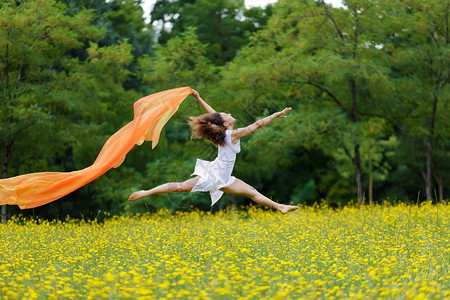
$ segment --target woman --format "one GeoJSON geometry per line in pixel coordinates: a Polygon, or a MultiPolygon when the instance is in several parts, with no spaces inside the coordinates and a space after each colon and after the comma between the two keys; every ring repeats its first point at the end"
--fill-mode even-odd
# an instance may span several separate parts
{"type": "Polygon", "coordinates": [[[182,182],[173,182],[160,185],[149,190],[144,190],[133,193],[128,199],[132,201],[155,194],[181,192],[210,191],[212,206],[220,199],[224,192],[230,194],[247,196],[255,202],[278,210],[284,214],[298,208],[297,206],[286,205],[274,202],[260,193],[254,188],[241,180],[231,176],[236,158],[236,154],[240,152],[240,139],[248,135],[267,124],[277,117],[286,118],[285,114],[289,112],[292,108],[287,108],[271,115],[243,128],[233,129],[236,120],[230,114],[217,112],[202,99],[197,91],[193,90],[193,95],[199,103],[208,113],[197,117],[190,117],[189,122],[193,138],[203,139],[211,142],[218,147],[218,157],[212,162],[197,159],[194,173],[195,177],[182,182]]]}

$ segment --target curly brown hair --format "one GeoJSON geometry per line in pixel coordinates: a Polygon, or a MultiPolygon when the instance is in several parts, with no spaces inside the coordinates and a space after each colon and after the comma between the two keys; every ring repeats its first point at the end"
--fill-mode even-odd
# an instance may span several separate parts
{"type": "Polygon", "coordinates": [[[226,128],[224,125],[225,122],[220,114],[221,113],[207,113],[197,117],[191,116],[188,121],[191,131],[191,138],[198,139],[203,139],[209,141],[215,145],[225,145],[226,128]]]}

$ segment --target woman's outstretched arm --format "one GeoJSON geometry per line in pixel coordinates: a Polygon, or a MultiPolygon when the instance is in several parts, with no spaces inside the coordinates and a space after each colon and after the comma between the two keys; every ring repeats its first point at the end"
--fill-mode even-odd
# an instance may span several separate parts
{"type": "Polygon", "coordinates": [[[201,98],[199,94],[196,90],[192,90],[193,92],[192,94],[196,99],[201,106],[209,113],[215,113],[216,111],[210,106],[201,98]]]}
{"type": "Polygon", "coordinates": [[[236,141],[242,137],[246,136],[250,134],[258,129],[263,127],[269,123],[274,119],[278,117],[282,118],[286,118],[285,114],[286,114],[293,109],[289,107],[281,111],[275,113],[269,116],[259,120],[252,124],[248,126],[237,129],[232,131],[231,135],[233,142],[236,141]]]}

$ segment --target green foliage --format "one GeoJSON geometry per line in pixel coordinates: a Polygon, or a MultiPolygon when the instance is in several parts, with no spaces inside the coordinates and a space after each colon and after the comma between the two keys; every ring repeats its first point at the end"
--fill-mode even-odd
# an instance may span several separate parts
{"type": "MultiPolygon", "coordinates": [[[[143,95],[175,87],[192,86],[215,110],[230,112],[237,120],[235,127],[245,126],[287,106],[294,107],[287,119],[278,119],[244,139],[234,174],[277,202],[308,204],[323,201],[331,205],[342,205],[373,194],[374,202],[389,196],[405,201],[431,197],[442,201],[448,193],[450,140],[450,111],[449,90],[450,54],[448,30],[449,5],[444,1],[433,1],[343,0],[345,8],[334,8],[319,1],[281,1],[265,8],[245,9],[243,0],[157,0],[151,15],[156,29],[164,22],[157,46],[153,44],[154,28],[144,23],[141,1],[31,0],[27,1],[1,1],[0,6],[0,152],[3,176],[11,176],[37,171],[72,171],[91,165],[106,139],[132,119],[132,104],[143,95]]],[[[156,150],[146,143],[132,150],[121,167],[111,171],[87,186],[52,204],[33,211],[44,217],[64,217],[69,212],[75,216],[95,216],[99,209],[114,213],[158,210],[162,206],[184,211],[193,205],[204,210],[219,209],[228,204],[246,204],[250,200],[234,196],[226,196],[212,209],[208,193],[161,195],[133,203],[126,201],[131,192],[168,182],[188,180],[193,170],[196,158],[214,160],[218,150],[204,141],[191,141],[187,118],[205,111],[189,96],[164,129],[156,150]]]]}
{"type": "MultiPolygon", "coordinates": [[[[126,67],[132,62],[131,46],[126,43],[99,48],[95,41],[101,38],[104,31],[89,24],[93,18],[93,13],[84,9],[72,16],[64,13],[65,6],[50,0],[44,1],[30,1],[5,5],[0,9],[0,24],[1,61],[2,111],[0,117],[1,149],[4,176],[12,176],[30,172],[43,171],[70,171],[83,168],[92,163],[104,142],[113,132],[122,126],[125,118],[122,113],[124,106],[130,107],[133,100],[139,96],[136,92],[124,90],[123,85],[130,75],[126,67]],[[72,51],[81,48],[88,43],[84,61],[71,56],[72,51]]],[[[78,200],[76,192],[68,197],[78,202],[76,208],[71,207],[70,211],[75,214],[92,208],[89,203],[89,193],[81,192],[82,198],[78,200]]],[[[66,211],[67,207],[62,200],[53,204],[58,212],[60,208],[66,211]]]]}
{"type": "MultiPolygon", "coordinates": [[[[432,199],[436,197],[432,192],[432,168],[439,174],[441,170],[441,163],[431,165],[435,152],[441,153],[449,150],[444,141],[448,140],[448,134],[441,135],[443,129],[448,128],[449,102],[450,52],[448,25],[450,5],[444,1],[408,1],[398,6],[392,6],[392,1],[379,1],[382,9],[380,16],[384,24],[380,28],[380,39],[383,44],[383,50],[389,55],[393,95],[388,104],[384,102],[380,114],[384,115],[399,133],[400,142],[408,144],[412,151],[412,157],[417,163],[416,170],[420,171],[426,187],[426,199],[432,199]]],[[[438,182],[442,189],[443,182],[438,182]]]]}
{"type": "MultiPolygon", "coordinates": [[[[250,44],[241,50],[241,55],[223,70],[223,86],[228,90],[237,91],[245,108],[257,105],[277,107],[293,106],[292,120],[282,129],[281,139],[294,139],[306,149],[319,149],[333,160],[333,164],[340,175],[338,182],[356,177],[356,181],[367,182],[366,176],[358,177],[360,173],[369,175],[379,182],[389,181],[389,172],[394,169],[393,152],[401,140],[393,136],[401,124],[420,134],[421,142],[426,141],[430,119],[422,116],[431,113],[430,96],[434,94],[445,99],[446,92],[426,83],[442,79],[448,79],[448,46],[440,38],[445,31],[443,17],[447,8],[444,3],[423,4],[414,1],[414,6],[400,5],[393,10],[391,1],[345,1],[346,9],[336,9],[315,1],[278,1],[267,27],[252,36],[250,44]],[[420,57],[426,57],[435,46],[424,46],[424,41],[432,41],[435,35],[441,35],[434,43],[440,45],[439,51],[433,50],[437,57],[424,61],[420,57]],[[428,23],[421,32],[414,31],[412,27],[417,17],[428,23]],[[441,16],[439,25],[430,21],[432,15],[436,18],[441,16]],[[415,36],[421,36],[422,40],[408,39],[413,30],[415,36]],[[403,104],[409,103],[416,111],[406,110],[403,104]],[[408,54],[400,49],[405,46],[415,54],[408,54]],[[405,81],[411,84],[408,90],[406,85],[399,85],[405,81]],[[435,77],[427,77],[430,70],[434,72],[435,77]],[[436,9],[444,11],[438,14],[434,13],[436,9]],[[295,132],[296,137],[291,136],[288,132],[295,132]],[[411,72],[417,73],[422,75],[411,76],[411,72]],[[422,47],[429,50],[420,50],[415,47],[422,47]],[[420,105],[421,100],[429,105],[420,105]],[[405,77],[399,75],[405,71],[405,77]],[[383,30],[390,30],[389,35],[383,30]],[[398,50],[402,55],[396,56],[398,50]]],[[[448,122],[439,117],[449,114],[438,105],[436,117],[440,125],[448,122]]],[[[266,132],[261,139],[269,141],[274,138],[266,132]]],[[[290,151],[277,148],[281,156],[290,151]]],[[[341,186],[340,191],[350,190],[346,184],[341,186]]],[[[333,186],[326,190],[331,194],[335,192],[333,186]]],[[[411,160],[411,153],[402,157],[411,160]]],[[[278,165],[284,161],[275,159],[278,165]]]]}
{"type": "Polygon", "coordinates": [[[169,40],[166,45],[157,47],[155,57],[143,56],[139,61],[140,68],[142,71],[142,78],[143,82],[151,86],[153,90],[162,90],[170,88],[174,86],[197,86],[200,84],[205,84],[213,78],[214,70],[210,62],[205,56],[207,49],[207,45],[200,43],[193,27],[179,36],[169,40]]]}
{"type": "MultiPolygon", "coordinates": [[[[1,24],[0,35],[1,50],[0,55],[3,59],[0,64],[2,93],[2,113],[0,117],[2,150],[6,152],[17,142],[19,146],[24,133],[28,135],[27,143],[32,143],[38,147],[43,144],[41,155],[62,154],[66,146],[61,138],[69,120],[63,116],[69,115],[76,118],[84,113],[73,101],[78,94],[74,91],[76,84],[76,78],[70,77],[69,73],[75,72],[78,64],[77,60],[64,56],[66,52],[82,46],[83,40],[96,39],[102,34],[94,27],[88,25],[92,17],[89,12],[83,11],[73,17],[61,14],[61,8],[50,1],[35,2],[31,1],[18,5],[13,4],[3,6],[0,12],[0,20],[1,24]],[[30,130],[35,132],[30,135],[30,130]]],[[[20,166],[25,162],[20,158],[36,157],[36,148],[30,148],[29,144],[22,148],[14,148],[20,155],[11,157],[14,164],[12,168],[20,166]]],[[[4,170],[4,176],[7,176],[8,162],[3,160],[4,170]]],[[[17,172],[13,170],[9,175],[13,175],[17,172]]]]}
{"type": "MultiPolygon", "coordinates": [[[[133,61],[127,65],[127,69],[131,72],[130,76],[124,84],[127,89],[131,89],[139,90],[142,84],[133,75],[137,72],[138,66],[137,59],[145,54],[150,55],[153,53],[154,39],[154,30],[145,22],[144,15],[140,0],[112,1],[74,0],[57,0],[66,4],[67,8],[66,10],[69,14],[73,15],[84,9],[90,9],[94,14],[91,24],[102,30],[104,33],[97,43],[101,47],[115,45],[119,45],[124,42],[129,43],[132,47],[133,61]]],[[[72,52],[73,55],[82,59],[86,58],[85,47],[72,52]]]]}
{"type": "Polygon", "coordinates": [[[198,38],[201,43],[208,45],[206,56],[216,65],[223,65],[227,62],[231,61],[236,55],[241,47],[247,44],[249,36],[256,31],[264,26],[271,12],[271,6],[265,9],[259,8],[245,9],[243,0],[220,0],[216,1],[202,0],[157,0],[151,15],[152,22],[160,23],[161,31],[158,39],[160,44],[165,44],[171,39],[180,35],[189,30],[190,27],[196,27],[198,34],[198,38]]]}

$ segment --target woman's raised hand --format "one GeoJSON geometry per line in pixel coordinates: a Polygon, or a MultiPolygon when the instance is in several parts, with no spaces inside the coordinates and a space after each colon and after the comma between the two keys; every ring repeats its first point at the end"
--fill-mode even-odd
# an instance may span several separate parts
{"type": "Polygon", "coordinates": [[[192,89],[192,94],[200,105],[209,113],[215,113],[216,111],[210,106],[201,98],[199,94],[196,90],[192,89]]]}
{"type": "Polygon", "coordinates": [[[283,110],[276,113],[275,112],[276,117],[285,118],[286,118],[285,114],[286,114],[293,109],[290,107],[288,107],[283,110]]]}
{"type": "Polygon", "coordinates": [[[198,92],[196,90],[192,89],[192,95],[196,98],[200,97],[198,92]]]}

